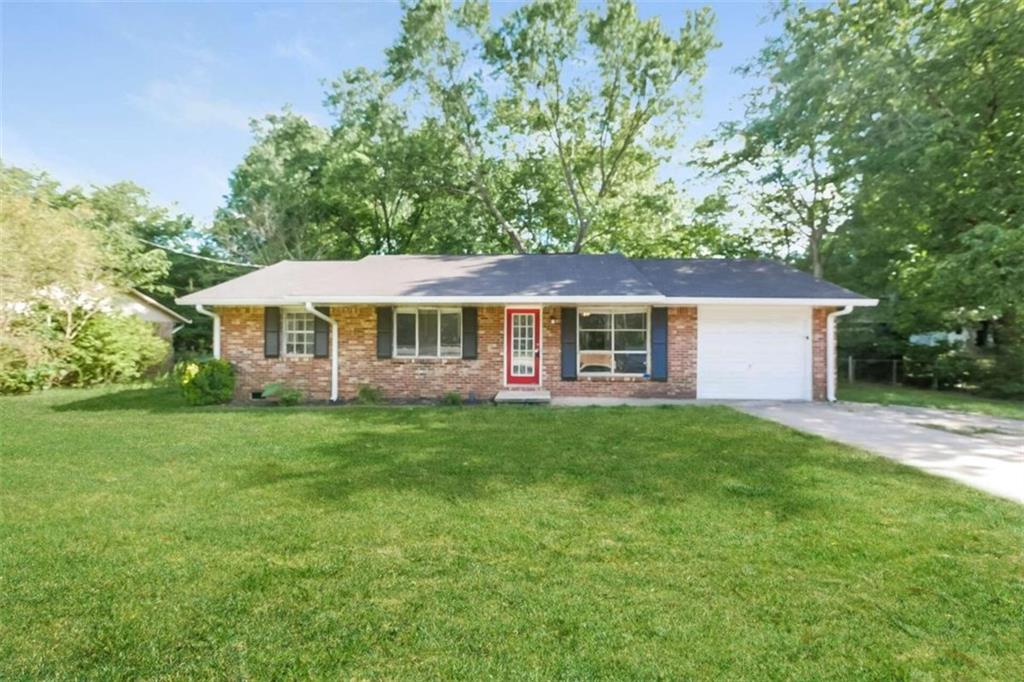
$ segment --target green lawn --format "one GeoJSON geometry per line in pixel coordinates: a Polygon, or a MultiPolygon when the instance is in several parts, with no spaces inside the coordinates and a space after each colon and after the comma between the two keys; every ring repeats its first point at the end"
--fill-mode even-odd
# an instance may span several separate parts
{"type": "Polygon", "coordinates": [[[902,405],[939,408],[1006,418],[1024,419],[1024,401],[999,400],[982,398],[958,391],[941,391],[889,385],[857,382],[852,384],[840,383],[837,389],[837,397],[844,401],[875,403],[886,405],[902,405]]]}
{"type": "Polygon", "coordinates": [[[653,408],[312,408],[188,409],[165,389],[61,392],[1,400],[0,678],[438,678],[1023,679],[1024,670],[1024,508],[854,450],[717,407],[653,408]]]}

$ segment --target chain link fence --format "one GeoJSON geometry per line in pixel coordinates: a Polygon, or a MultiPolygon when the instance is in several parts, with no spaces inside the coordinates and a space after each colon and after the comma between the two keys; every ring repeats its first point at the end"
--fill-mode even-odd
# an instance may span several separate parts
{"type": "Polygon", "coordinates": [[[925,388],[945,388],[952,387],[969,388],[977,383],[978,378],[991,371],[993,359],[985,356],[973,357],[963,355],[950,358],[921,360],[909,358],[878,358],[844,355],[839,358],[839,379],[850,383],[859,382],[881,383],[893,385],[904,385],[925,388]]]}

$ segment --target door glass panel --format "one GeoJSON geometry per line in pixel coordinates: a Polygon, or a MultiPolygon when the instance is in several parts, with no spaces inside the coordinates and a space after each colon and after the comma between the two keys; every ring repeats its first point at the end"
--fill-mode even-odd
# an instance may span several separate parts
{"type": "Polygon", "coordinates": [[[518,377],[534,377],[535,353],[535,333],[534,329],[535,315],[531,313],[512,313],[511,318],[511,343],[512,347],[511,354],[511,375],[518,377]]]}

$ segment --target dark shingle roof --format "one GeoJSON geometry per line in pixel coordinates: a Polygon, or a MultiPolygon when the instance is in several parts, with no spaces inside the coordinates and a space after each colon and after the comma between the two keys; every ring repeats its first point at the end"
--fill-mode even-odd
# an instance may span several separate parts
{"type": "Polygon", "coordinates": [[[778,262],[767,260],[739,259],[632,259],[633,263],[659,291],[668,297],[793,298],[864,299],[861,295],[778,262]]]}
{"type": "Polygon", "coordinates": [[[213,305],[276,304],[308,302],[398,302],[409,299],[479,302],[494,299],[628,299],[650,304],[668,298],[793,298],[866,300],[862,296],[773,261],[712,259],[628,259],[619,254],[602,255],[562,255],[456,256],[371,256],[358,261],[284,261],[179,299],[179,303],[213,305]]]}

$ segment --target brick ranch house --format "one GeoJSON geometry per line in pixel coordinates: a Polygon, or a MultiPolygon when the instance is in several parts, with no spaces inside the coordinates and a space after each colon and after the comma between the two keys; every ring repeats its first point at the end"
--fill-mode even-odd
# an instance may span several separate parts
{"type": "Polygon", "coordinates": [[[563,397],[615,397],[818,400],[834,399],[834,319],[858,306],[874,306],[878,302],[772,261],[711,259],[629,259],[620,255],[518,255],[510,256],[370,256],[358,261],[284,261],[179,299],[214,319],[214,355],[230,361],[237,368],[237,400],[260,400],[262,386],[277,380],[304,391],[309,400],[355,399],[360,386],[371,385],[392,400],[436,399],[449,392],[481,400],[563,397]]]}

